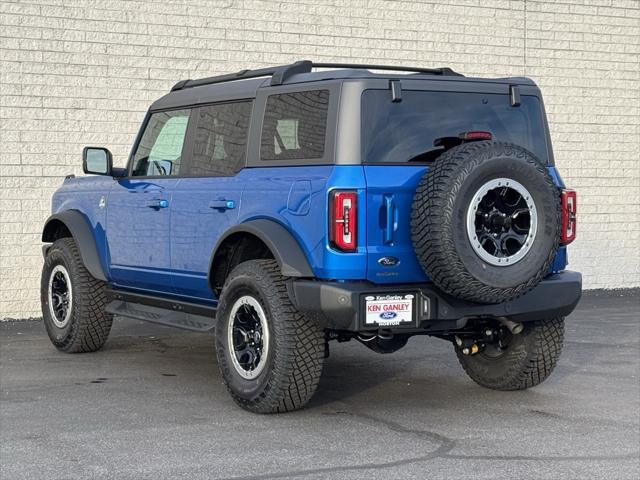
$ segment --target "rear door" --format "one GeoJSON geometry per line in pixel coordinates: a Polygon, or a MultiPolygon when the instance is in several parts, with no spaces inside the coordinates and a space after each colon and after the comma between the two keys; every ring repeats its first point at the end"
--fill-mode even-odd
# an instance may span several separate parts
{"type": "Polygon", "coordinates": [[[478,131],[490,134],[493,139],[518,144],[532,152],[546,164],[551,157],[540,99],[523,87],[519,103],[511,102],[507,84],[485,85],[486,92],[434,91],[415,88],[411,82],[403,82],[402,100],[393,102],[389,90],[365,90],[362,96],[362,155],[367,186],[367,279],[377,283],[419,282],[427,280],[416,258],[411,237],[411,216],[413,196],[421,177],[445,150],[441,139],[458,139],[463,132],[478,131]]]}
{"type": "Polygon", "coordinates": [[[128,177],[120,179],[111,191],[106,203],[107,209],[106,234],[111,276],[114,283],[119,286],[154,292],[172,292],[170,228],[172,193],[183,170],[182,160],[185,135],[190,116],[189,109],[153,113],[149,117],[136,147],[128,177]]]}
{"type": "Polygon", "coordinates": [[[174,276],[173,289],[180,295],[197,299],[214,300],[207,278],[210,258],[214,247],[220,236],[237,221],[242,193],[246,183],[237,175],[246,164],[247,136],[253,101],[245,100],[204,106],[194,110],[194,122],[193,149],[188,161],[187,177],[182,179],[173,193],[171,217],[171,265],[174,276]]]}
{"type": "Polygon", "coordinates": [[[414,193],[421,177],[425,172],[425,166],[406,165],[402,166],[380,165],[366,165],[364,169],[366,180],[367,216],[367,278],[374,283],[394,283],[424,281],[428,280],[417,262],[411,238],[411,210],[414,193]]]}

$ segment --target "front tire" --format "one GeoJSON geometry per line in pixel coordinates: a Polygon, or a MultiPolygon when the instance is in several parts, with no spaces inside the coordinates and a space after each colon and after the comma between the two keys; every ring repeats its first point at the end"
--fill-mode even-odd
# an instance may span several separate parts
{"type": "Polygon", "coordinates": [[[112,324],[113,316],[105,311],[106,303],[106,283],[94,278],[85,267],[77,246],[72,238],[62,238],[55,241],[47,251],[41,279],[41,302],[44,324],[50,340],[58,350],[69,353],[90,352],[99,350],[107,340],[112,324]]]}
{"type": "Polygon", "coordinates": [[[544,381],[552,372],[556,365],[562,349],[564,334],[564,317],[558,317],[523,324],[525,329],[519,334],[512,336],[505,350],[498,354],[482,351],[474,355],[464,355],[459,347],[455,347],[457,356],[463,368],[470,378],[481,386],[495,390],[509,391],[526,389],[537,385],[544,381]]]}
{"type": "Polygon", "coordinates": [[[324,332],[317,324],[296,310],[287,294],[286,277],[281,276],[278,264],[273,260],[251,260],[238,265],[230,274],[223,288],[217,313],[218,321],[216,329],[216,349],[219,368],[225,383],[232,397],[239,406],[254,413],[271,413],[292,411],[304,407],[316,390],[321,375],[324,359],[324,332]]]}

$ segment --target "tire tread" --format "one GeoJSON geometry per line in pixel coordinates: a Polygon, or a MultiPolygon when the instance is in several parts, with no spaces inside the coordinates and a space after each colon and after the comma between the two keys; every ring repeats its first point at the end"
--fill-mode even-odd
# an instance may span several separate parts
{"type": "MultiPolygon", "coordinates": [[[[435,284],[448,293],[458,298],[481,303],[498,303],[514,299],[526,293],[538,284],[546,274],[555,257],[559,242],[558,238],[536,273],[529,278],[509,288],[502,288],[488,285],[473,276],[465,267],[455,248],[452,234],[455,203],[459,190],[471,172],[490,157],[505,152],[517,154],[521,159],[537,169],[550,192],[554,192],[555,186],[551,177],[545,167],[532,155],[524,149],[510,143],[484,141],[464,144],[442,154],[419,183],[414,196],[411,218],[411,236],[415,251],[422,268],[435,284]]],[[[558,202],[556,224],[560,224],[560,207],[558,202]]]]}
{"type": "MultiPolygon", "coordinates": [[[[220,368],[227,388],[234,399],[242,408],[257,413],[276,413],[292,411],[304,407],[316,391],[322,372],[324,360],[324,332],[314,321],[297,311],[289,297],[286,282],[288,278],[281,275],[279,266],[275,260],[252,260],[240,264],[229,276],[223,288],[223,298],[225,289],[237,276],[249,275],[262,287],[261,292],[273,313],[274,329],[278,335],[272,334],[275,347],[275,359],[269,381],[263,390],[256,398],[249,400],[241,397],[234,392],[226,378],[226,373],[220,368]]],[[[220,357],[224,354],[221,349],[223,340],[217,338],[219,366],[224,360],[220,357]]],[[[226,301],[221,297],[221,303],[226,301]]]]}
{"type": "Polygon", "coordinates": [[[456,347],[456,353],[461,365],[469,377],[477,383],[482,386],[496,390],[510,391],[527,389],[536,386],[549,377],[557,364],[561,353],[564,339],[564,317],[557,317],[549,319],[526,323],[524,331],[520,335],[526,335],[524,354],[508,351],[498,360],[505,366],[506,373],[496,378],[482,373],[482,369],[477,368],[478,359],[474,356],[465,355],[456,347]]]}
{"type": "Polygon", "coordinates": [[[105,311],[107,301],[106,292],[107,287],[106,282],[94,278],[85,267],[79,249],[72,237],[64,237],[55,241],[48,251],[44,266],[41,290],[43,315],[49,336],[52,342],[59,350],[69,353],[93,352],[102,348],[108,337],[112,326],[113,316],[105,311]],[[57,263],[52,256],[58,251],[71,263],[66,266],[71,278],[73,297],[71,325],[68,333],[62,340],[58,340],[53,333],[55,328],[47,319],[49,315],[46,299],[48,294],[48,277],[46,273],[57,263]]]}

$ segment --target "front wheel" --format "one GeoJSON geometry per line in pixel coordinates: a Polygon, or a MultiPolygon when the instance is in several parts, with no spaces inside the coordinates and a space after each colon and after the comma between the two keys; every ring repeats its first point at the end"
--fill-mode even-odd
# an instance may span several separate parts
{"type": "Polygon", "coordinates": [[[225,383],[234,400],[244,409],[257,413],[270,413],[291,411],[301,408],[309,401],[316,389],[321,375],[324,359],[324,332],[317,324],[296,310],[290,301],[285,282],[277,263],[272,260],[251,260],[238,265],[230,274],[223,288],[217,313],[218,321],[216,329],[216,349],[219,367],[225,383]]]}
{"type": "Polygon", "coordinates": [[[465,355],[459,347],[455,347],[458,358],[463,368],[470,378],[480,385],[491,389],[507,391],[526,389],[537,385],[545,380],[551,374],[557,363],[562,349],[564,333],[564,317],[554,318],[525,323],[523,331],[516,335],[510,335],[506,344],[502,349],[490,345],[475,355],[465,355]]]}
{"type": "Polygon", "coordinates": [[[41,303],[44,323],[50,340],[56,348],[67,353],[92,352],[100,349],[107,340],[112,324],[112,315],[106,312],[106,283],[93,277],[84,266],[78,247],[72,238],[62,238],[55,241],[47,251],[41,279],[41,303]]]}

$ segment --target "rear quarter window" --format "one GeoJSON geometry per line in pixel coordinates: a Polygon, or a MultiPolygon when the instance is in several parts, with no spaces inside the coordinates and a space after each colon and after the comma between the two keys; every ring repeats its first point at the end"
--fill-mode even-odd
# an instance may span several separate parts
{"type": "Polygon", "coordinates": [[[315,159],[324,157],[329,100],[329,90],[312,90],[283,94],[270,95],[267,99],[261,137],[260,154],[262,160],[315,159]]]}

